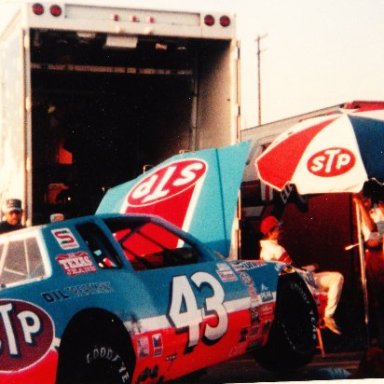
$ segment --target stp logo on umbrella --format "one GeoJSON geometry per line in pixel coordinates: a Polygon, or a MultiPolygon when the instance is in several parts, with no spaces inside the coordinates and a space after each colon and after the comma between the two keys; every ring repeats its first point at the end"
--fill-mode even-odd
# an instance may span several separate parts
{"type": "Polygon", "coordinates": [[[317,176],[324,177],[331,177],[338,176],[344,174],[354,167],[356,160],[354,154],[349,150],[345,148],[337,147],[332,147],[318,152],[311,156],[307,163],[307,167],[309,171],[313,174],[317,176]]]}

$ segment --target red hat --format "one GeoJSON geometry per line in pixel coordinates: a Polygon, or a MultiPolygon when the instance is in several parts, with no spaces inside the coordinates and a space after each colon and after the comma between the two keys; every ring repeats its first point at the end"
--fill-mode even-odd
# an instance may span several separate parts
{"type": "Polygon", "coordinates": [[[260,231],[265,235],[269,233],[274,227],[279,226],[282,224],[282,223],[278,221],[276,217],[272,216],[266,216],[262,221],[260,227],[260,231]]]}

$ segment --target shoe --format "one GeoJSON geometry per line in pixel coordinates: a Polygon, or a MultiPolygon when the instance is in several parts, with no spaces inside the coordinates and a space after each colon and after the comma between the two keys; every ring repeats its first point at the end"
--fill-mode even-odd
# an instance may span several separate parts
{"type": "Polygon", "coordinates": [[[334,333],[339,335],[343,334],[342,333],[338,327],[333,317],[324,317],[324,326],[334,333]]]}

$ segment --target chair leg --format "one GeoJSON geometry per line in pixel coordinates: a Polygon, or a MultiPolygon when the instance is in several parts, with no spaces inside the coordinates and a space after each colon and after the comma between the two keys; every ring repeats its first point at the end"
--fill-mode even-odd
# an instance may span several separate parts
{"type": "Polygon", "coordinates": [[[316,330],[317,331],[318,347],[320,350],[322,358],[323,357],[325,357],[325,352],[323,340],[322,336],[321,329],[320,327],[317,327],[316,330]]]}

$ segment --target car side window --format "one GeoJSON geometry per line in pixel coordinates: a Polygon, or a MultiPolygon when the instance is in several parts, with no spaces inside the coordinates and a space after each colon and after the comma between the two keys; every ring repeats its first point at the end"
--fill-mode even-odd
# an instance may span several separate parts
{"type": "Polygon", "coordinates": [[[36,238],[32,237],[21,239],[12,239],[1,244],[0,249],[0,284],[6,286],[9,284],[21,282],[44,277],[46,274],[41,252],[36,238]]]}
{"type": "Polygon", "coordinates": [[[194,264],[198,262],[199,258],[199,252],[195,247],[179,237],[174,233],[163,227],[154,223],[148,222],[135,224],[131,227],[121,228],[114,232],[114,236],[121,246],[124,252],[126,257],[130,262],[135,270],[144,270],[170,267],[194,264]]]}
{"type": "Polygon", "coordinates": [[[91,222],[89,223],[82,224],[77,227],[77,229],[86,243],[97,265],[101,268],[106,269],[117,268],[121,267],[121,263],[117,255],[115,250],[110,242],[104,233],[99,226],[91,222]]]}

